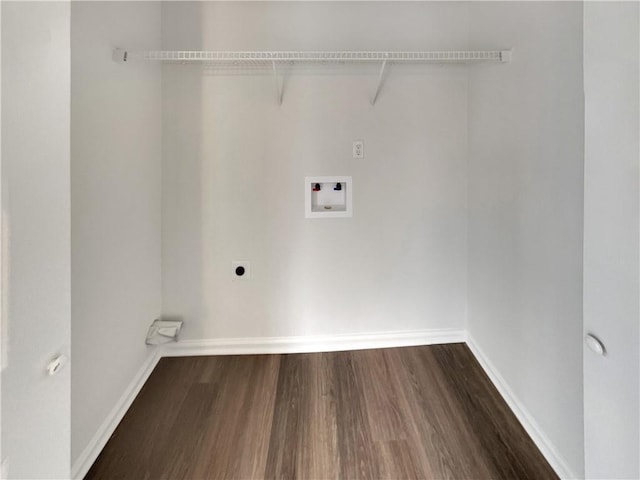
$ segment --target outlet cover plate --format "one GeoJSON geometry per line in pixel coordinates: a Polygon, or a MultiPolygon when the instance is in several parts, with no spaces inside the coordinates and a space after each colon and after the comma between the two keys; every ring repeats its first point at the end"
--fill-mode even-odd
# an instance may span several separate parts
{"type": "Polygon", "coordinates": [[[363,159],[364,157],[364,141],[362,140],[357,140],[353,142],[353,150],[352,155],[353,159],[363,159]]]}

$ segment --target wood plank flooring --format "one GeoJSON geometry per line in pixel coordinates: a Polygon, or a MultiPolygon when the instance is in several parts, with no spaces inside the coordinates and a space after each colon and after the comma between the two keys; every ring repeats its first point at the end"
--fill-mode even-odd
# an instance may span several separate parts
{"type": "Polygon", "coordinates": [[[87,479],[296,479],[553,479],[557,477],[503,401],[465,344],[310,354],[191,357],[162,359],[88,474],[87,479]]]}

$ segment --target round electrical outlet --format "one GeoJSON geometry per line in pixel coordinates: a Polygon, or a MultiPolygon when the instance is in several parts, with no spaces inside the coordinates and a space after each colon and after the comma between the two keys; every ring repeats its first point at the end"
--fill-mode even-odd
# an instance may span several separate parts
{"type": "Polygon", "coordinates": [[[245,281],[250,279],[251,275],[251,267],[249,261],[232,261],[232,267],[231,272],[232,281],[245,281]]]}

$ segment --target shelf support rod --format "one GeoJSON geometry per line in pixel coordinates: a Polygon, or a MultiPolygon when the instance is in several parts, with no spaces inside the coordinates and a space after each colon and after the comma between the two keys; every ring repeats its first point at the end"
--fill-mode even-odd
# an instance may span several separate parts
{"type": "Polygon", "coordinates": [[[278,105],[282,105],[283,91],[283,86],[279,80],[279,78],[276,63],[275,61],[272,61],[272,64],[274,79],[276,94],[276,98],[278,105]]]}
{"type": "Polygon", "coordinates": [[[387,60],[385,59],[382,63],[378,78],[377,87],[373,96],[370,101],[371,105],[375,105],[375,103],[379,94],[380,90],[382,86],[387,60]]]}

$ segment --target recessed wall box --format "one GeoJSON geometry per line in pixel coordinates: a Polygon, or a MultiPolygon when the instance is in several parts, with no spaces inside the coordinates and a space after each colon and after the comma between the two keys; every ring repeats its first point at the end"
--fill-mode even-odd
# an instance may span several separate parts
{"type": "Polygon", "coordinates": [[[352,177],[348,176],[325,176],[321,177],[305,177],[305,214],[306,218],[323,218],[352,217],[352,177]]]}

